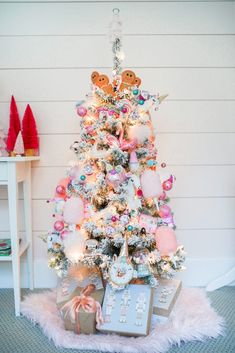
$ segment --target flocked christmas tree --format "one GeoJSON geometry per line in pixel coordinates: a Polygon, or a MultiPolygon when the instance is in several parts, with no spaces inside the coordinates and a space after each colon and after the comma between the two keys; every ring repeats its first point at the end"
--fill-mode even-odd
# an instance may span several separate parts
{"type": "Polygon", "coordinates": [[[166,192],[172,188],[174,177],[166,171],[164,163],[159,167],[157,160],[157,152],[150,113],[151,109],[157,110],[159,105],[165,97],[150,93],[141,89],[141,79],[131,70],[122,71],[121,64],[123,56],[121,44],[120,22],[117,18],[112,24],[111,31],[114,58],[113,77],[111,84],[108,77],[95,71],[91,74],[92,92],[88,94],[85,101],[80,101],[77,106],[77,112],[80,118],[81,133],[79,139],[72,146],[77,158],[68,170],[67,177],[59,182],[53,201],[55,202],[55,218],[54,229],[48,233],[49,266],[56,269],[59,275],[66,274],[70,265],[79,262],[90,267],[99,266],[104,276],[114,287],[122,288],[131,281],[138,283],[144,282],[156,286],[156,276],[170,277],[178,270],[182,269],[184,258],[184,250],[182,246],[178,247],[174,231],[175,225],[166,192]]]}

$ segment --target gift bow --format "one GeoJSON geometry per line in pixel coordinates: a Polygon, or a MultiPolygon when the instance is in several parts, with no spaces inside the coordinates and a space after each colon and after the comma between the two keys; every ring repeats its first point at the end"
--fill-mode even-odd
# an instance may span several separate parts
{"type": "Polygon", "coordinates": [[[96,320],[98,328],[103,322],[103,319],[101,306],[100,303],[93,298],[92,297],[81,294],[80,296],[76,296],[73,298],[68,302],[61,308],[62,312],[64,309],[65,311],[64,317],[69,316],[71,320],[71,321],[76,323],[77,333],[80,333],[80,325],[78,320],[76,320],[76,313],[78,316],[79,310],[81,307],[85,312],[90,313],[96,313],[96,320]]]}

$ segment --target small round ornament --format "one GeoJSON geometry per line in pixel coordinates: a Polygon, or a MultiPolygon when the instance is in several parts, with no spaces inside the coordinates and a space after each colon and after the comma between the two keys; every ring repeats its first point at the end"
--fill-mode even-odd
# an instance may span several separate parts
{"type": "Polygon", "coordinates": [[[70,181],[70,177],[66,177],[68,178],[65,178],[61,180],[60,181],[56,188],[54,198],[64,198],[66,197],[66,193],[66,189],[70,181]],[[57,190],[58,186],[59,188],[59,193],[57,190]],[[62,190],[64,190],[65,192],[61,193],[62,190]]]}
{"type": "Polygon", "coordinates": [[[120,218],[120,223],[125,226],[127,223],[128,225],[129,220],[129,216],[125,214],[123,214],[120,218]]]}
{"type": "Polygon", "coordinates": [[[81,181],[85,181],[86,177],[85,175],[81,175],[80,178],[81,181]]]}
{"type": "Polygon", "coordinates": [[[83,170],[86,175],[92,175],[93,173],[93,169],[92,165],[88,164],[84,166],[83,170]]]}
{"type": "Polygon", "coordinates": [[[158,213],[161,218],[165,218],[170,216],[171,215],[171,211],[170,207],[166,205],[162,205],[160,208],[158,213]]]}
{"type": "Polygon", "coordinates": [[[127,229],[128,231],[132,231],[133,230],[133,226],[132,225],[128,225],[127,229]]]}
{"type": "Polygon", "coordinates": [[[143,99],[139,99],[138,102],[139,105],[144,105],[144,101],[145,102],[143,99]]]}
{"type": "Polygon", "coordinates": [[[158,227],[155,233],[155,237],[157,249],[158,249],[161,255],[161,256],[168,255],[171,253],[175,253],[177,249],[177,242],[175,233],[173,229],[167,226],[160,226],[162,227],[158,227]]]}
{"type": "Polygon", "coordinates": [[[59,232],[63,230],[64,228],[64,222],[60,221],[56,221],[54,224],[54,229],[59,232]]]}
{"type": "Polygon", "coordinates": [[[122,113],[126,114],[128,111],[129,110],[125,107],[122,108],[122,113]]]}
{"type": "Polygon", "coordinates": [[[133,95],[138,95],[139,91],[138,89],[135,89],[132,91],[133,95]]]}
{"type": "Polygon", "coordinates": [[[116,216],[112,216],[111,218],[112,222],[116,222],[117,221],[117,217],[116,216]]]}
{"type": "Polygon", "coordinates": [[[87,113],[87,109],[84,107],[83,106],[79,106],[77,109],[77,114],[82,117],[84,117],[87,113]]]}
{"type": "Polygon", "coordinates": [[[173,183],[169,180],[165,180],[167,181],[163,182],[162,186],[165,191],[168,191],[172,189],[173,183]]]}
{"type": "Polygon", "coordinates": [[[62,185],[58,185],[56,188],[56,193],[60,195],[61,195],[65,194],[65,190],[66,190],[64,186],[62,185]]]}
{"type": "Polygon", "coordinates": [[[165,191],[164,190],[160,196],[159,195],[159,200],[163,200],[162,201],[166,200],[167,196],[165,191]]]}
{"type": "Polygon", "coordinates": [[[166,163],[162,162],[164,163],[161,163],[161,167],[164,168],[166,167],[166,163]]]}
{"type": "Polygon", "coordinates": [[[136,193],[139,198],[141,198],[143,195],[143,193],[141,189],[137,189],[136,193]]]}

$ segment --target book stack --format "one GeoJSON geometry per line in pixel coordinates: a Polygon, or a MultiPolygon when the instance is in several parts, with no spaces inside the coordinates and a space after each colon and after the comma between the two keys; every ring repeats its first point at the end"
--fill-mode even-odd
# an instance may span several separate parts
{"type": "Polygon", "coordinates": [[[9,256],[11,253],[11,240],[9,239],[0,239],[0,256],[9,256]]]}

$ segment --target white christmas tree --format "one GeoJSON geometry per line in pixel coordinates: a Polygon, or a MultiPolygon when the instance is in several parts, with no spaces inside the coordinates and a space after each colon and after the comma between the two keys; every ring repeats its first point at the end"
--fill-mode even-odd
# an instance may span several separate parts
{"type": "Polygon", "coordinates": [[[3,157],[8,156],[8,151],[7,153],[6,147],[5,136],[3,128],[0,125],[0,157],[3,157]]]}
{"type": "Polygon", "coordinates": [[[14,147],[13,151],[15,155],[23,155],[24,153],[24,145],[21,131],[19,131],[14,147]]]}

